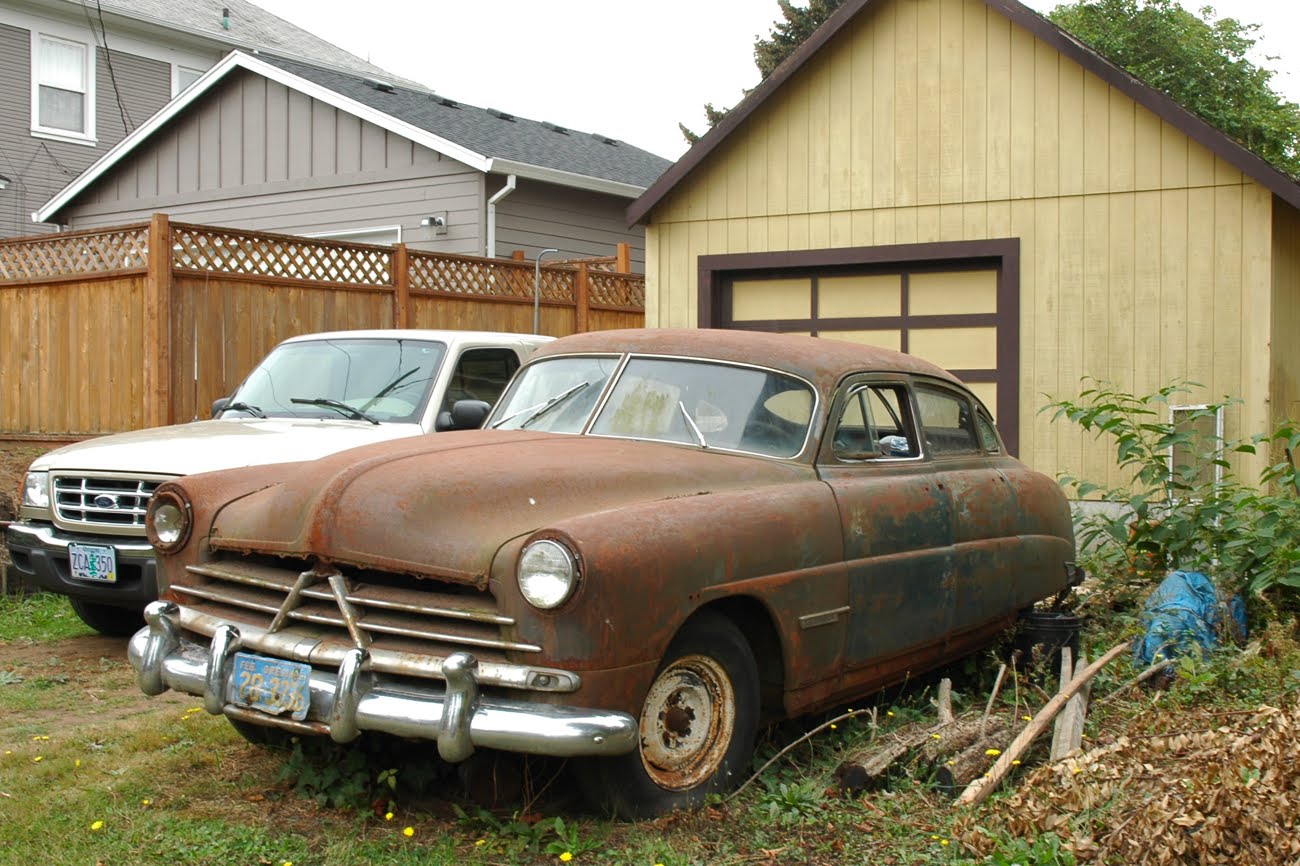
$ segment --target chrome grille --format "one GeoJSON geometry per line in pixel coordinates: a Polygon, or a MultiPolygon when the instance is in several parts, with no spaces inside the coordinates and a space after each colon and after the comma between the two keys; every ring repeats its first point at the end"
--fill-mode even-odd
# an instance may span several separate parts
{"type": "Polygon", "coordinates": [[[164,479],[148,479],[133,477],[54,475],[52,480],[53,488],[53,501],[56,517],[64,523],[91,526],[108,526],[143,529],[148,501],[164,479]]]}
{"type": "Polygon", "coordinates": [[[240,557],[187,566],[185,577],[171,586],[192,609],[233,621],[300,637],[314,644],[354,644],[358,632],[376,648],[439,657],[464,649],[483,659],[503,659],[508,652],[540,652],[539,646],[505,638],[502,631],[514,625],[514,620],[498,613],[494,599],[487,593],[470,588],[398,575],[344,568],[337,571],[343,578],[341,596],[323,577],[291,593],[310,564],[294,560],[283,561],[256,557],[240,557]],[[349,630],[349,607],[357,632],[349,630]]]}

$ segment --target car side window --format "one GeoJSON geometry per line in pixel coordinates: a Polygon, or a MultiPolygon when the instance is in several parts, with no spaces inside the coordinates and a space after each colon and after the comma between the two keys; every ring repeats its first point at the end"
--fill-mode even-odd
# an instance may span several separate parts
{"type": "Polygon", "coordinates": [[[976,435],[974,417],[969,401],[954,392],[920,385],[916,391],[919,418],[927,450],[935,455],[979,453],[981,449],[976,435]]]}
{"type": "Polygon", "coordinates": [[[981,445],[986,452],[993,453],[1001,453],[1001,447],[1000,440],[993,422],[981,412],[976,415],[977,428],[981,445]]]}
{"type": "Polygon", "coordinates": [[[495,405],[508,382],[520,365],[518,357],[512,348],[472,348],[463,352],[458,360],[447,389],[443,410],[448,411],[457,400],[469,399],[480,400],[495,405]]]}
{"type": "Polygon", "coordinates": [[[878,383],[852,386],[836,424],[832,444],[832,453],[839,460],[856,460],[902,458],[919,455],[911,430],[915,427],[907,422],[908,406],[907,391],[903,385],[894,383],[878,383]]]}

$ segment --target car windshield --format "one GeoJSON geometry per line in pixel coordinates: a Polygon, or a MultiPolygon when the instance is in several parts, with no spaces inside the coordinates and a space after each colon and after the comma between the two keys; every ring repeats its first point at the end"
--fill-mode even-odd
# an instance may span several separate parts
{"type": "MultiPolygon", "coordinates": [[[[717,362],[634,356],[622,370],[589,430],[592,435],[658,440],[708,448],[761,454],[776,457],[792,457],[803,451],[816,403],[813,389],[803,381],[778,372],[717,362]]],[[[617,365],[617,358],[570,357],[544,360],[525,368],[488,426],[579,433],[586,429],[599,397],[617,365]]]]}
{"type": "Polygon", "coordinates": [[[285,343],[275,348],[240,386],[230,400],[239,414],[287,417],[350,419],[364,423],[379,422],[418,423],[447,346],[435,341],[388,338],[338,338],[285,343]]]}

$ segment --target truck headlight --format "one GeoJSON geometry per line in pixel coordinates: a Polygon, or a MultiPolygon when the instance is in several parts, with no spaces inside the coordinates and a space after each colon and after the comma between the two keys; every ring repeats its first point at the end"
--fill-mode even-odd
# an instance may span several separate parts
{"type": "Polygon", "coordinates": [[[550,539],[542,539],[528,544],[523,550],[518,561],[517,574],[518,585],[523,596],[533,606],[542,609],[553,609],[564,603],[572,594],[578,583],[578,570],[576,557],[567,547],[558,541],[550,539]]]}
{"type": "Polygon", "coordinates": [[[178,549],[188,540],[192,522],[190,505],[180,494],[171,489],[154,495],[149,504],[146,517],[146,536],[157,552],[168,553],[178,549]]]}
{"type": "Polygon", "coordinates": [[[25,477],[22,498],[22,506],[46,509],[50,507],[49,484],[49,473],[45,471],[28,472],[25,477]]]}

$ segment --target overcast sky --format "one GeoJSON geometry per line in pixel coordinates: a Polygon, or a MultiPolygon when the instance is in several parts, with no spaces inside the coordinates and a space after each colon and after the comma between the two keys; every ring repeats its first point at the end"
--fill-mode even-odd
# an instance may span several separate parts
{"type": "MultiPolygon", "coordinates": [[[[780,11],[774,0],[424,0],[253,0],[256,4],[396,74],[420,82],[456,100],[619,139],[674,160],[687,148],[676,124],[704,129],[703,103],[729,108],[759,79],[752,57],[755,36],[767,36],[780,11]]],[[[1257,33],[1262,62],[1277,72],[1273,88],[1300,103],[1300,4],[1297,0],[1222,0],[1213,4],[1218,14],[1263,26],[1257,33]],[[1263,54],[1281,55],[1273,61],[1263,60],[1263,54]]],[[[1027,0],[1039,12],[1055,7],[1055,0],[1027,0]]],[[[1208,0],[1182,0],[1187,8],[1198,9],[1208,0]]]]}

